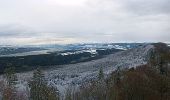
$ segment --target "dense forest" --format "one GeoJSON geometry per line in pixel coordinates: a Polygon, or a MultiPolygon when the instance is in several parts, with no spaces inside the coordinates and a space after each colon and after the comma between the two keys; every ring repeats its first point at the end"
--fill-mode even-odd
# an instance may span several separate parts
{"type": "MultiPolygon", "coordinates": [[[[33,70],[37,68],[37,66],[43,68],[49,68],[49,66],[55,65],[59,65],[75,63],[88,61],[101,58],[102,57],[105,55],[112,54],[116,52],[122,51],[123,50],[115,49],[114,48],[112,49],[96,50],[97,54],[92,54],[89,52],[84,52],[76,54],[66,55],[62,55],[59,53],[69,52],[67,51],[55,52],[47,54],[35,55],[24,56],[10,57],[0,57],[0,74],[2,74],[4,72],[5,68],[12,67],[12,66],[15,67],[16,71],[19,72],[28,71],[33,70]]],[[[68,51],[71,52],[76,52],[74,51],[68,51]]]]}
{"type": "Polygon", "coordinates": [[[5,70],[5,77],[7,82],[1,81],[0,84],[0,92],[2,92],[2,96],[3,100],[170,100],[170,48],[165,44],[161,43],[157,43],[152,45],[156,46],[155,47],[154,51],[150,54],[150,59],[146,65],[138,66],[134,68],[126,69],[121,69],[118,67],[110,76],[106,77],[105,76],[103,72],[102,67],[99,70],[98,78],[97,79],[87,83],[82,84],[78,89],[74,87],[69,87],[66,92],[64,97],[60,97],[60,92],[55,88],[48,85],[47,84],[46,80],[45,80],[43,72],[39,69],[35,70],[33,76],[32,80],[30,80],[28,85],[30,89],[26,90],[25,93],[19,93],[15,90],[15,86],[17,79],[15,75],[13,67],[9,69],[9,68],[5,70]]]}

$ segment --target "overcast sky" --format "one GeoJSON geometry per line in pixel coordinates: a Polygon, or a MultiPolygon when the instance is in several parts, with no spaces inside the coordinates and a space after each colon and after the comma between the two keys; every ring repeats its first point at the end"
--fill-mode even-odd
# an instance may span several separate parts
{"type": "Polygon", "coordinates": [[[38,44],[59,43],[65,44],[70,43],[103,42],[160,42],[170,42],[170,0],[0,0],[0,44],[20,44],[18,45],[27,44],[38,44]]]}

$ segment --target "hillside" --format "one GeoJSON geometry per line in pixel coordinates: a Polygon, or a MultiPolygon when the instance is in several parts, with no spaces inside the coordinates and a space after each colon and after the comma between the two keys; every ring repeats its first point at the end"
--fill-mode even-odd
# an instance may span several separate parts
{"type": "MultiPolygon", "coordinates": [[[[87,82],[91,80],[95,80],[96,79],[100,68],[102,67],[105,74],[108,75],[119,67],[123,69],[128,68],[134,67],[146,64],[149,56],[149,52],[150,52],[154,49],[153,45],[144,45],[134,49],[132,49],[125,51],[118,52],[114,54],[109,55],[101,59],[84,62],[75,64],[63,65],[55,66],[51,66],[55,69],[44,70],[45,76],[48,81],[48,83],[52,85],[53,86],[57,86],[57,87],[61,93],[64,93],[65,89],[70,85],[80,85],[85,82],[87,82]]],[[[20,73],[19,72],[18,77],[20,81],[20,87],[26,87],[24,86],[28,83],[26,81],[30,79],[32,76],[32,72],[28,72],[26,73],[20,73]]]]}

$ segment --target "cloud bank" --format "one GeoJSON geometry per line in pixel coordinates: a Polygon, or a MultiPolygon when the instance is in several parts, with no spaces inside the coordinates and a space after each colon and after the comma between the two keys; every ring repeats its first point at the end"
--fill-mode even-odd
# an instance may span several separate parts
{"type": "Polygon", "coordinates": [[[0,0],[0,44],[43,44],[54,43],[65,44],[69,43],[94,42],[160,42],[158,41],[166,42],[170,42],[170,24],[169,26],[170,18],[170,0],[11,0],[0,0]]]}

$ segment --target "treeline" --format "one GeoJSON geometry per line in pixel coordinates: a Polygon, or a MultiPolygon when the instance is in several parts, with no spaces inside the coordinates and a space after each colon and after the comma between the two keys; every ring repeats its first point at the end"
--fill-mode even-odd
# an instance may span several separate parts
{"type": "Polygon", "coordinates": [[[50,68],[47,66],[58,65],[69,64],[74,63],[83,62],[92,60],[100,58],[104,55],[111,54],[122,50],[114,49],[107,49],[105,50],[100,50],[96,51],[99,53],[96,55],[94,55],[89,52],[85,52],[77,54],[67,55],[61,55],[57,53],[44,54],[38,55],[34,55],[18,57],[0,57],[0,74],[2,74],[4,72],[5,68],[12,67],[10,66],[15,66],[16,71],[19,72],[34,70],[38,67],[34,67],[36,66],[41,66],[41,68],[50,68]]]}
{"type": "Polygon", "coordinates": [[[100,55],[106,55],[111,54],[117,52],[122,51],[122,50],[111,48],[113,49],[100,50],[101,49],[97,50],[95,51],[100,55]]]}
{"type": "Polygon", "coordinates": [[[59,55],[56,53],[46,54],[38,55],[34,55],[19,57],[0,57],[0,73],[3,73],[4,69],[9,67],[11,66],[15,66],[17,72],[27,71],[31,70],[35,70],[37,67],[34,66],[41,66],[45,68],[46,66],[57,65],[68,64],[72,62],[72,61],[79,62],[81,58],[81,57],[85,57],[89,58],[91,57],[91,53],[84,52],[86,53],[82,53],[73,55],[62,56],[64,55],[59,55]]]}

